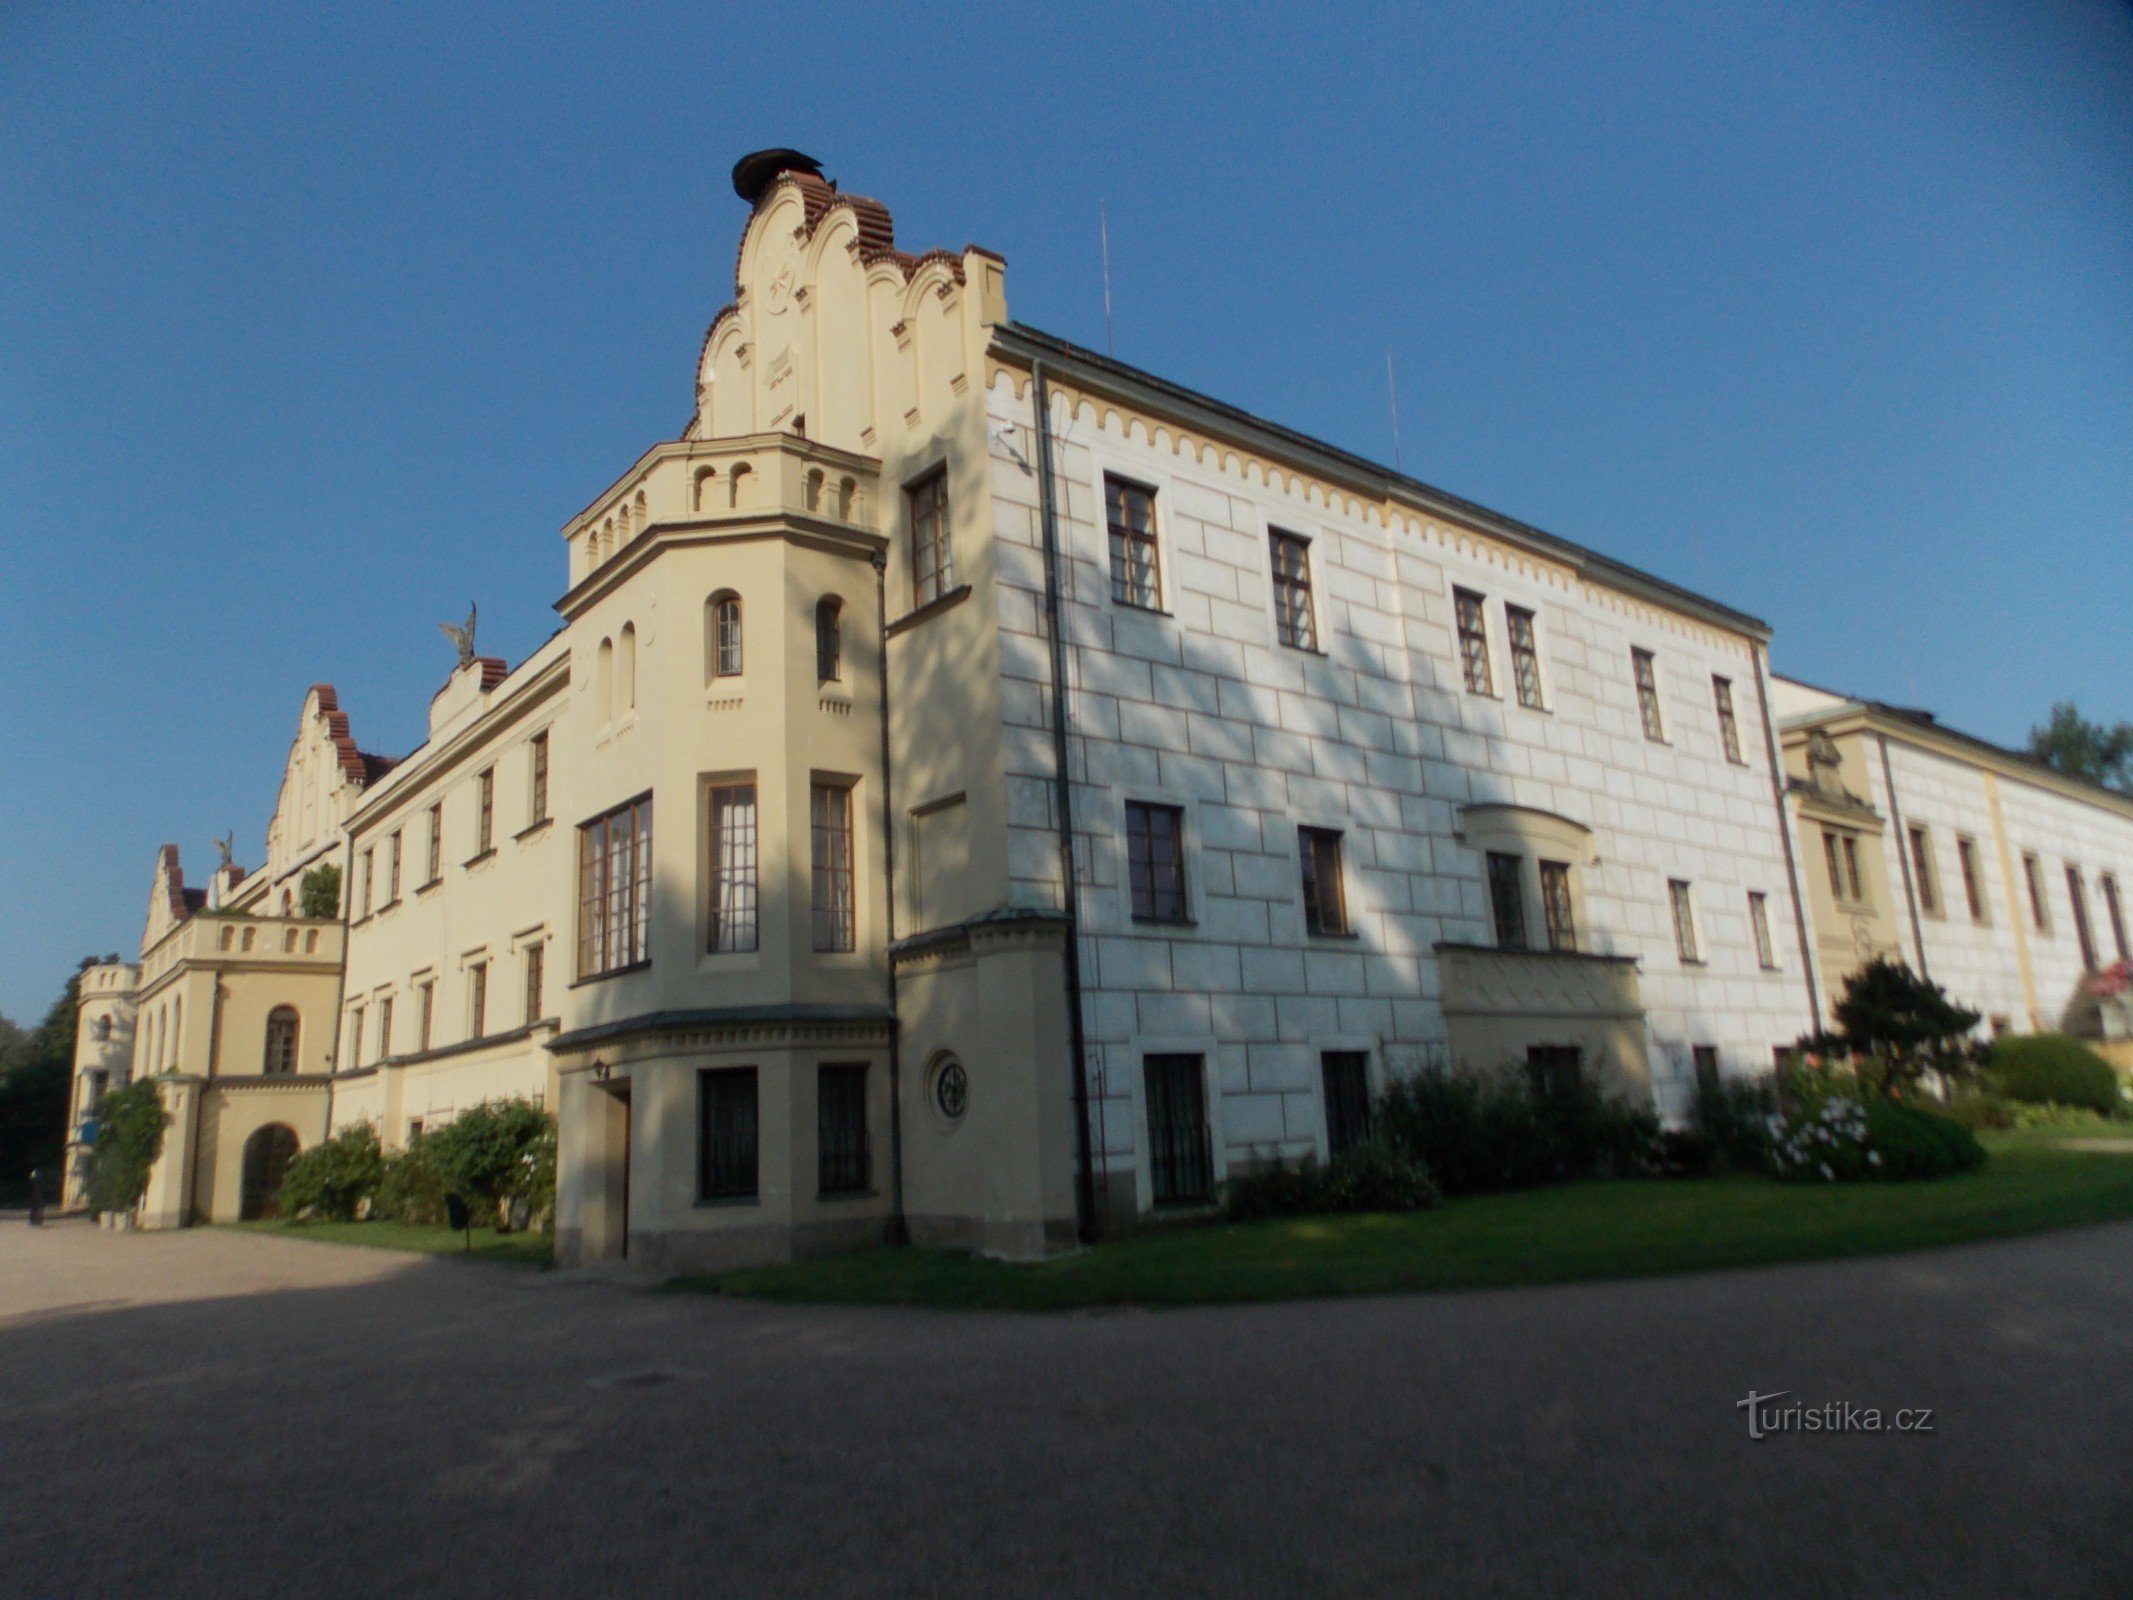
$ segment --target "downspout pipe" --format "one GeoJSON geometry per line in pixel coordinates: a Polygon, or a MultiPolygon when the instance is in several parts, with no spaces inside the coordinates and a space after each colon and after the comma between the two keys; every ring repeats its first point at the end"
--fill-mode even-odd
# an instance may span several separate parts
{"type": "Polygon", "coordinates": [[[1068,763],[1067,652],[1064,637],[1060,553],[1046,363],[1040,358],[1030,363],[1037,444],[1037,470],[1045,586],[1045,612],[1051,650],[1051,726],[1054,760],[1054,798],[1063,906],[1067,920],[1064,961],[1077,1148],[1076,1199],[1078,1237],[1086,1244],[1098,1233],[1082,998],[1079,893],[1074,857],[1071,777],[1068,763]]]}
{"type": "Polygon", "coordinates": [[[1893,778],[1892,766],[1886,735],[1876,734],[1880,754],[1906,903],[1911,922],[1920,977],[1929,977],[1916,887],[1913,875],[1908,836],[1893,778]]]}
{"type": "Polygon", "coordinates": [[[903,1247],[911,1242],[904,1198],[900,1025],[898,982],[894,955],[896,900],[894,804],[893,800],[886,597],[887,551],[878,548],[871,557],[877,582],[878,682],[885,908],[884,948],[889,1037],[891,1211],[884,1233],[886,1244],[903,1247]]]}
{"type": "Polygon", "coordinates": [[[1780,836],[1795,915],[1796,933],[1810,1008],[1810,1034],[1822,1033],[1823,1023],[1805,904],[1805,898],[1794,847],[1791,823],[1786,800],[1786,776],[1781,761],[1767,687],[1767,657],[1760,644],[1754,648],[1755,678],[1780,836]]]}

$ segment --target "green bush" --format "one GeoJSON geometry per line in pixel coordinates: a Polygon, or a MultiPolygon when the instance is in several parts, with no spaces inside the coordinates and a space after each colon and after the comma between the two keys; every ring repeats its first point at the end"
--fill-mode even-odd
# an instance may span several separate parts
{"type": "Polygon", "coordinates": [[[1985,1152],[1969,1129],[1949,1117],[1881,1099],[1863,1101],[1832,1095],[1811,1109],[1773,1116],[1765,1165],[1772,1176],[1793,1180],[1837,1182],[1933,1178],[1975,1168],[1985,1161],[1985,1152]]]}
{"type": "Polygon", "coordinates": [[[2028,1103],[2083,1106],[2108,1116],[2120,1112],[2122,1100],[2118,1079],[2110,1064],[2078,1040],[2058,1033],[2003,1037],[1992,1044],[1987,1068],[2007,1099],[2028,1103]]]}
{"type": "Polygon", "coordinates": [[[97,1212],[127,1212],[143,1195],[151,1168],[161,1153],[168,1119],[153,1081],[144,1077],[123,1088],[106,1093],[97,1105],[98,1132],[91,1154],[88,1193],[90,1207],[97,1212]]]}
{"type": "Polygon", "coordinates": [[[418,1225],[442,1225],[446,1216],[444,1199],[450,1185],[447,1176],[433,1159],[428,1135],[414,1137],[404,1148],[385,1157],[372,1213],[385,1218],[418,1225]]]}
{"type": "Polygon", "coordinates": [[[1882,1156],[1878,1176],[1895,1180],[1939,1177],[1983,1166],[1987,1154],[1969,1129],[1953,1119],[1912,1106],[1878,1102],[1867,1107],[1869,1138],[1872,1148],[1882,1156]]]}
{"type": "Polygon", "coordinates": [[[1421,1164],[1445,1194],[1483,1193],[1581,1179],[1653,1171],[1658,1163],[1658,1123],[1651,1111],[1603,1096],[1596,1086],[1582,1082],[1543,1089],[1516,1072],[1484,1075],[1429,1071],[1394,1085],[1379,1106],[1379,1136],[1391,1149],[1421,1164]]]}
{"type": "Polygon", "coordinates": [[[440,1128],[423,1136],[426,1153],[450,1192],[462,1194],[476,1218],[494,1218],[505,1229],[541,1220],[552,1211],[555,1161],[555,1130],[553,1120],[537,1102],[521,1098],[486,1102],[471,1107],[440,1128]]]}
{"type": "Polygon", "coordinates": [[[1708,1081],[1699,1078],[1695,1114],[1695,1130],[1708,1142],[1711,1165],[1716,1168],[1751,1170],[1761,1167],[1769,1139],[1769,1118],[1779,1110],[1778,1088],[1773,1078],[1739,1078],[1720,1076],[1708,1081]]]}
{"type": "Polygon", "coordinates": [[[2015,1126],[2022,1110],[1988,1085],[1979,1084],[1961,1087],[1951,1096],[1945,1113],[1954,1120],[1973,1130],[2004,1130],[2015,1126]]]}
{"type": "Polygon", "coordinates": [[[1225,1185],[1223,1198],[1226,1215],[1237,1221],[1332,1212],[1411,1211],[1435,1206],[1441,1197],[1423,1165],[1382,1145],[1369,1142],[1339,1156],[1323,1167],[1311,1158],[1294,1167],[1282,1162],[1232,1179],[1225,1185]]]}
{"type": "Polygon", "coordinates": [[[2007,1103],[2011,1119],[2008,1125],[2016,1128],[2107,1129],[2111,1121],[2091,1108],[2056,1104],[2007,1103]]]}
{"type": "Polygon", "coordinates": [[[302,1152],[289,1164],[280,1193],[278,1205],[283,1215],[292,1219],[310,1215],[325,1220],[352,1221],[365,1200],[375,1201],[384,1173],[385,1162],[375,1129],[368,1122],[354,1125],[302,1152]]]}

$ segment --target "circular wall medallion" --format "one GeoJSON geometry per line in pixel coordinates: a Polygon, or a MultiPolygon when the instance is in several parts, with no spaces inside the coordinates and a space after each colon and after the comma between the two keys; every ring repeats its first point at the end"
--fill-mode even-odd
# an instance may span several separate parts
{"type": "Polygon", "coordinates": [[[967,1110],[968,1092],[967,1071],[958,1060],[950,1057],[943,1060],[936,1070],[934,1085],[934,1100],[941,1114],[951,1121],[958,1121],[967,1110]]]}

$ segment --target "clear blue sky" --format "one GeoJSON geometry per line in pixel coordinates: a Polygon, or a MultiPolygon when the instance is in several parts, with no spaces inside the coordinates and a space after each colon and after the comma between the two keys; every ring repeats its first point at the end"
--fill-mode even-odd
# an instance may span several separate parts
{"type": "Polygon", "coordinates": [[[2133,22],[2124,3],[1408,4],[1321,22],[1308,7],[591,7],[128,7],[19,0],[0,11],[0,1011],[33,1019],[83,952],[136,947],[156,845],[175,840],[198,882],[225,827],[254,863],[305,685],[333,681],[366,748],[406,751],[451,657],[435,625],[480,600],[484,649],[519,658],[554,627],[563,520],[687,416],[700,334],[726,297],[741,214],[727,171],[745,149],[791,143],[891,209],[907,246],[985,244],[1006,254],[1014,315],[1100,348],[1097,203],[1109,204],[1118,356],[1356,450],[1389,458],[1383,355],[1395,353],[1408,470],[1771,620],[1780,671],[1921,705],[1987,737],[2014,742],[2061,697],[2105,718],[2133,717],[2133,22]]]}

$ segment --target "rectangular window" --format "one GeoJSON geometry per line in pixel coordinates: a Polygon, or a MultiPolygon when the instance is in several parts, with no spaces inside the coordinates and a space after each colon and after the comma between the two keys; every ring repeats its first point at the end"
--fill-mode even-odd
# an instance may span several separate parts
{"type": "Polygon", "coordinates": [[[441,876],[443,806],[441,801],[432,804],[428,809],[429,826],[425,884],[435,884],[441,876]]]}
{"type": "Polygon", "coordinates": [[[377,1051],[381,1060],[391,1056],[394,1007],[394,997],[387,996],[378,1001],[378,1028],[377,1051]]]}
{"type": "Polygon", "coordinates": [[[543,1018],[545,947],[543,942],[536,942],[526,947],[524,954],[525,995],[524,1022],[530,1026],[543,1018]]]}
{"type": "Polygon", "coordinates": [[[1154,490],[1107,475],[1105,481],[1113,600],[1119,604],[1160,611],[1162,604],[1159,556],[1153,510],[1154,490]]]}
{"type": "Polygon", "coordinates": [[[1651,741],[1663,743],[1665,736],[1656,676],[1655,660],[1652,651],[1632,648],[1633,671],[1644,737],[1651,741]]]}
{"type": "Polygon", "coordinates": [[[818,1072],[818,1186],[821,1194],[864,1193],[871,1185],[867,1119],[867,1065],[822,1065],[818,1072]]]}
{"type": "Polygon", "coordinates": [[[948,516],[947,478],[945,466],[906,488],[906,498],[910,529],[914,606],[921,606],[938,599],[954,587],[948,516]]]}
{"type": "Polygon", "coordinates": [[[581,979],[627,969],[650,962],[649,924],[651,900],[652,800],[649,793],[579,826],[579,884],[578,975],[581,979]]]}
{"type": "Polygon", "coordinates": [[[1821,832],[1831,896],[1839,901],[1846,898],[1841,870],[1838,841],[1834,834],[1825,829],[1821,832]]]}
{"type": "Polygon", "coordinates": [[[530,742],[530,784],[529,827],[549,820],[549,734],[544,730],[534,736],[530,742]]]}
{"type": "Polygon", "coordinates": [[[1928,829],[1921,825],[1913,825],[1907,830],[1914,877],[1921,910],[1928,915],[1939,915],[1941,908],[1939,891],[1928,829]]]}
{"type": "Polygon", "coordinates": [[[1957,841],[1958,858],[1963,882],[1968,913],[1973,921],[1982,922],[1986,920],[1980,867],[1975,840],[1960,836],[1957,841]]]}
{"type": "Polygon", "coordinates": [[[1577,1092],[1582,1076],[1581,1047],[1574,1045],[1544,1045],[1527,1046],[1526,1063],[1529,1085],[1535,1097],[1566,1097],[1577,1092]]]}
{"type": "Polygon", "coordinates": [[[1488,852],[1486,856],[1487,879],[1495,938],[1499,949],[1522,950],[1527,947],[1522,888],[1523,857],[1515,854],[1488,852]]]}
{"type": "Polygon", "coordinates": [[[757,1071],[755,1067],[699,1070],[699,1106],[698,1198],[702,1200],[753,1199],[758,1193],[757,1071]]]}
{"type": "Polygon", "coordinates": [[[2040,862],[2035,854],[2025,852],[2023,858],[2025,883],[2031,908],[2034,927],[2040,932],[2048,934],[2051,930],[2040,862]]]}
{"type": "Polygon", "coordinates": [[[1776,970],[1777,964],[1768,914],[1767,896],[1763,892],[1749,891],[1747,897],[1751,930],[1759,966],[1766,970],[1776,970]]]}
{"type": "Polygon", "coordinates": [[[1465,686],[1469,692],[1484,695],[1494,695],[1483,599],[1482,595],[1455,587],[1454,594],[1456,627],[1465,686]]]}
{"type": "Polygon", "coordinates": [[[362,855],[359,915],[367,916],[371,913],[374,875],[374,848],[366,847],[362,855]]]}
{"type": "Polygon", "coordinates": [[[1721,1087],[1719,1050],[1716,1046],[1706,1044],[1692,1045],[1692,1067],[1700,1106],[1713,1106],[1721,1087]]]}
{"type": "Polygon", "coordinates": [[[1698,963],[1701,959],[1694,914],[1691,884],[1683,880],[1669,880],[1669,890],[1677,953],[1683,963],[1698,963]]]}
{"type": "Polygon", "coordinates": [[[359,1005],[351,1008],[349,1016],[349,1041],[347,1067],[352,1068],[361,1066],[364,1034],[364,1008],[359,1005]]]}
{"type": "Polygon", "coordinates": [[[1519,704],[1530,709],[1544,709],[1537,644],[1534,613],[1523,608],[1507,605],[1505,609],[1508,635],[1514,670],[1514,686],[1519,704]]]}
{"type": "Polygon", "coordinates": [[[494,800],[494,768],[484,768],[477,776],[477,858],[490,852],[493,846],[494,800]]]}
{"type": "Polygon", "coordinates": [[[2066,864],[2065,873],[2076,935],[2084,971],[2095,971],[2099,965],[2088,909],[2083,878],[2079,868],[2072,864],[2066,864]]]}
{"type": "Polygon", "coordinates": [[[1189,1054],[1153,1054],[1145,1057],[1145,1086],[1151,1158],[1150,1171],[1152,1198],[1156,1206],[1202,1203],[1212,1198],[1213,1176],[1202,1056],[1189,1054]]]}
{"type": "Polygon", "coordinates": [[[1863,903],[1865,899],[1855,836],[1847,834],[1841,840],[1850,899],[1863,903]]]}
{"type": "Polygon", "coordinates": [[[1369,1140],[1372,1129],[1372,1113],[1365,1051],[1324,1051],[1321,1056],[1322,1077],[1329,1158],[1337,1158],[1369,1140]]]}
{"type": "Polygon", "coordinates": [[[1549,949],[1554,952],[1573,953],[1578,947],[1574,908],[1571,890],[1571,870],[1568,863],[1543,860],[1539,865],[1542,899],[1549,949]]]}
{"type": "Polygon", "coordinates": [[[1725,757],[1730,763],[1746,765],[1741,746],[1730,680],[1715,674],[1712,680],[1722,747],[1725,757]]]}
{"type": "Polygon", "coordinates": [[[471,1041],[486,1037],[487,962],[478,962],[469,967],[468,1027],[467,1036],[471,1041]]]}
{"type": "Polygon", "coordinates": [[[1132,916],[1138,920],[1184,922],[1188,917],[1182,838],[1184,814],[1180,807],[1128,801],[1126,807],[1129,878],[1132,916]]]}
{"type": "Polygon", "coordinates": [[[2100,875],[2100,883],[2118,957],[2122,962],[2133,958],[2129,953],[2126,925],[2118,880],[2114,874],[2106,872],[2100,875]]]}
{"type": "Polygon", "coordinates": [[[817,952],[840,952],[854,950],[856,933],[852,789],[846,785],[816,783],[811,789],[813,944],[817,952]]]}
{"type": "Polygon", "coordinates": [[[709,793],[709,831],[708,854],[710,889],[707,948],[711,953],[741,953],[758,949],[757,800],[755,784],[714,786],[709,793]]]}
{"type": "Polygon", "coordinates": [[[418,985],[418,1050],[427,1051],[431,1046],[434,1009],[434,981],[428,981],[418,985]]]}
{"type": "Polygon", "coordinates": [[[1307,827],[1298,828],[1306,928],[1310,934],[1339,936],[1349,933],[1342,878],[1342,834],[1338,831],[1307,827]]]}
{"type": "Polygon", "coordinates": [[[388,866],[386,904],[396,903],[400,896],[402,857],[403,831],[396,829],[390,836],[388,846],[388,866]]]}
{"type": "Polygon", "coordinates": [[[1283,645],[1308,651],[1317,649],[1309,557],[1309,543],[1303,537],[1273,529],[1270,538],[1278,641],[1283,645]]]}

